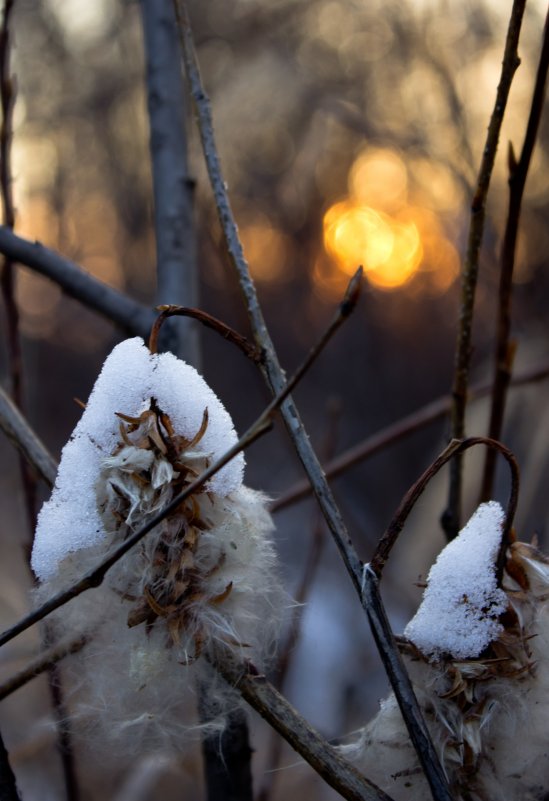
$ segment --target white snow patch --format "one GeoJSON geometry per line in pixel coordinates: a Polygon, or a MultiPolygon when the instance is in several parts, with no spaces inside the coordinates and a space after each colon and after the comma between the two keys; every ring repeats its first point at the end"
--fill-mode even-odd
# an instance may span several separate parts
{"type": "MultiPolygon", "coordinates": [[[[192,439],[200,428],[204,411],[208,408],[209,420],[206,433],[192,451],[203,453],[214,461],[225,453],[237,440],[231,417],[217,397],[194,368],[170,354],[151,354],[140,338],[132,338],[117,345],[105,362],[80,420],[63,450],[54,489],[50,500],[44,504],[38,518],[31,563],[34,571],[40,580],[47,580],[54,575],[61,560],[70,553],[98,543],[106,536],[97,508],[95,486],[103,462],[110,456],[120,437],[118,412],[131,416],[138,416],[149,407],[151,397],[155,398],[160,408],[169,415],[177,434],[192,439]]],[[[208,490],[224,497],[241,487],[244,467],[244,456],[240,454],[209,480],[208,490]]]]}
{"type": "Polygon", "coordinates": [[[460,659],[477,657],[503,629],[497,618],[507,607],[507,597],[504,591],[497,587],[495,564],[501,540],[505,512],[497,502],[492,501],[480,505],[458,537],[448,544],[439,555],[428,576],[428,585],[417,613],[405,628],[405,635],[428,657],[437,658],[444,654],[460,659]]]}

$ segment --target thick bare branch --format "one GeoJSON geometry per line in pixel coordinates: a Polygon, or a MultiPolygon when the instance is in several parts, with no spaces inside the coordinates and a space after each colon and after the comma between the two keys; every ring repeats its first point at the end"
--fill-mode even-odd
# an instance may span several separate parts
{"type": "Polygon", "coordinates": [[[235,687],[252,707],[274,728],[284,737],[287,741],[337,792],[350,801],[390,801],[390,797],[363,776],[320,736],[274,687],[248,663],[239,663],[227,651],[213,659],[214,666],[230,685],[235,687]]]}
{"type": "Polygon", "coordinates": [[[154,312],[95,278],[74,263],[39,243],[30,241],[18,236],[5,226],[0,226],[0,252],[9,258],[49,278],[59,285],[66,294],[101,314],[129,334],[139,335],[146,339],[155,318],[154,312]]]}
{"type": "MultiPolygon", "coordinates": [[[[146,82],[150,130],[150,144],[153,178],[157,264],[157,303],[194,307],[198,305],[198,282],[193,211],[194,181],[190,178],[187,154],[186,88],[183,80],[174,11],[171,0],[141,0],[146,60],[146,82]]],[[[200,368],[199,338],[196,324],[189,319],[176,326],[169,323],[163,332],[162,346],[196,367],[200,368]]]]}
{"type": "Polygon", "coordinates": [[[22,414],[0,386],[0,427],[6,435],[27,461],[33,467],[48,486],[52,487],[55,481],[57,466],[55,460],[28,424],[22,414]]]}

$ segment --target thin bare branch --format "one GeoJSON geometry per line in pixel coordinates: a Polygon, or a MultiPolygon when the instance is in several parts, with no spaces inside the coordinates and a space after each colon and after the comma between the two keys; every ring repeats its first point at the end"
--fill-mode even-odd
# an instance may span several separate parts
{"type": "Polygon", "coordinates": [[[41,653],[24,668],[6,681],[0,684],[0,702],[17,690],[24,686],[38,676],[47,671],[67,656],[73,654],[77,653],[84,647],[87,642],[87,637],[82,637],[68,642],[58,644],[46,649],[41,653]]]}
{"type": "Polygon", "coordinates": [[[200,309],[171,305],[157,306],[157,311],[161,312],[152,327],[149,342],[149,349],[152,353],[156,353],[160,326],[169,317],[176,316],[191,317],[210,329],[215,331],[224,338],[241,349],[246,356],[256,363],[260,362],[262,355],[260,350],[242,335],[218,319],[200,309]]]}
{"type": "Polygon", "coordinates": [[[380,595],[378,577],[370,565],[366,564],[363,569],[363,603],[370,622],[374,638],[410,736],[421,764],[428,780],[433,798],[437,801],[452,801],[452,795],[418,704],[407,672],[389,623],[380,595]]]}
{"type": "Polygon", "coordinates": [[[13,444],[49,487],[53,487],[55,480],[57,469],[56,461],[30,427],[21,413],[0,386],[0,427],[13,444]]]}
{"type": "MultiPolygon", "coordinates": [[[[514,0],[506,37],[500,81],[497,89],[495,103],[489,124],[474,196],[471,205],[471,215],[462,281],[459,328],[456,346],[455,364],[452,394],[453,398],[451,417],[451,438],[462,439],[465,434],[465,416],[470,363],[472,350],[472,328],[479,263],[479,255],[484,229],[486,202],[496,155],[501,127],[513,77],[520,63],[518,55],[518,43],[526,0],[514,0]]],[[[442,518],[442,526],[449,540],[459,532],[462,485],[462,461],[459,457],[452,461],[450,468],[450,482],[448,502],[442,518]]]]}
{"type": "MultiPolygon", "coordinates": [[[[186,6],[183,0],[173,0],[175,7],[185,68],[196,110],[203,151],[227,250],[244,296],[250,322],[256,341],[263,351],[264,359],[261,368],[263,376],[273,395],[277,395],[285,383],[285,378],[267,328],[243,251],[228,195],[215,142],[210,104],[201,80],[186,6]]],[[[286,428],[312,486],[313,490],[355,589],[366,612],[367,601],[362,590],[362,564],[350,539],[344,522],[311,444],[293,400],[289,397],[281,406],[281,412],[286,428]]],[[[409,719],[407,725],[423,767],[435,801],[450,799],[449,789],[440,795],[440,784],[446,782],[434,746],[425,751],[423,744],[423,731],[415,730],[415,720],[409,719]]],[[[408,703],[415,708],[415,718],[421,718],[421,712],[404,667],[402,682],[393,682],[393,688],[398,695],[405,686],[408,703]]],[[[400,709],[407,709],[409,704],[403,702],[400,709]]]]}
{"type": "MultiPolygon", "coordinates": [[[[307,602],[317,574],[326,541],[326,532],[321,510],[316,505],[312,528],[312,534],[301,577],[296,590],[293,594],[295,605],[292,612],[286,634],[282,642],[272,674],[273,680],[278,689],[283,690],[288,673],[301,635],[304,604],[307,602]]],[[[278,774],[277,770],[282,752],[282,739],[272,732],[265,762],[262,784],[257,794],[257,801],[267,801],[271,797],[278,774]]],[[[323,455],[329,460],[335,449],[338,422],[340,414],[340,406],[338,402],[329,401],[327,410],[328,416],[326,436],[323,446],[323,455]]]]}
{"type": "MultiPolygon", "coordinates": [[[[215,143],[210,105],[201,80],[186,8],[182,0],[174,0],[179,26],[180,38],[186,71],[196,108],[204,154],[227,250],[243,292],[254,336],[258,345],[263,349],[264,357],[262,373],[273,394],[279,393],[285,384],[285,378],[268,332],[239,239],[237,226],[232,211],[215,143]]],[[[297,410],[291,398],[288,398],[281,408],[282,417],[314,490],[356,589],[360,592],[360,561],[349,539],[343,521],[310,443],[297,410]]]]}
{"type": "Polygon", "coordinates": [[[67,295],[79,301],[108,319],[129,334],[138,335],[146,339],[155,318],[154,312],[95,278],[74,263],[37,242],[32,242],[16,235],[7,226],[0,226],[0,252],[15,262],[22,264],[52,280],[60,286],[67,295]]]}
{"type": "Polygon", "coordinates": [[[237,689],[244,698],[314,769],[331,786],[346,799],[350,801],[390,801],[390,797],[363,776],[320,736],[274,687],[248,663],[239,662],[226,651],[215,656],[212,661],[218,671],[229,684],[237,689]]]}
{"type": "MultiPolygon", "coordinates": [[[[522,151],[518,162],[515,161],[512,145],[509,150],[509,206],[502,248],[495,359],[495,372],[492,393],[492,401],[488,437],[495,439],[500,439],[508,389],[511,377],[515,345],[510,339],[511,329],[511,309],[512,287],[518,231],[524,190],[539,127],[546,93],[547,74],[549,69],[549,11],[545,23],[542,48],[535,83],[532,101],[522,151]]],[[[481,492],[481,500],[487,500],[491,497],[495,473],[496,453],[491,449],[487,451],[481,492]]]]}
{"type": "MultiPolygon", "coordinates": [[[[366,460],[390,445],[436,421],[444,418],[451,409],[452,397],[448,395],[438,398],[423,407],[375,433],[326,463],[323,468],[327,479],[336,477],[355,465],[366,460]]],[[[275,512],[287,507],[309,496],[313,492],[309,481],[304,480],[297,483],[271,503],[271,511],[275,512]]],[[[547,379],[549,375],[549,365],[541,364],[512,379],[510,388],[515,388],[547,379]]],[[[489,395],[492,386],[490,382],[471,386],[468,395],[469,401],[476,400],[489,395]]]]}
{"type": "MultiPolygon", "coordinates": [[[[187,153],[187,111],[186,88],[182,74],[175,17],[171,0],[141,0],[146,62],[146,82],[150,131],[150,148],[153,178],[157,266],[157,303],[194,307],[198,305],[198,278],[193,207],[194,183],[190,176],[187,153]]],[[[163,332],[162,346],[196,367],[200,368],[200,345],[196,324],[189,319],[177,326],[168,324],[163,332]]]]}

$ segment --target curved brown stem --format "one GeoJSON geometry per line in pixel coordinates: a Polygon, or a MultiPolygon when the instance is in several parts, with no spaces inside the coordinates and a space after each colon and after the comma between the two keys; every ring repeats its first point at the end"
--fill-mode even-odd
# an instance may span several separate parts
{"type": "Polygon", "coordinates": [[[231,342],[241,349],[247,357],[256,363],[261,363],[262,355],[260,348],[252,344],[243,336],[218,319],[199,309],[174,305],[163,305],[157,307],[159,314],[152,327],[149,339],[149,350],[153,353],[157,353],[159,331],[162,325],[167,318],[175,316],[180,316],[193,318],[205,326],[217,332],[225,339],[231,342]]]}
{"type": "Polygon", "coordinates": [[[380,577],[387,559],[401,532],[410,513],[428,484],[444,465],[454,457],[458,457],[470,448],[479,445],[483,445],[496,451],[503,455],[509,466],[511,473],[511,490],[506,512],[505,522],[503,530],[501,551],[498,560],[498,573],[504,556],[518,501],[519,481],[519,470],[515,457],[507,447],[498,441],[483,437],[473,437],[462,440],[452,440],[440,455],[411,487],[403,498],[388,527],[379,542],[370,564],[373,571],[380,577]]]}

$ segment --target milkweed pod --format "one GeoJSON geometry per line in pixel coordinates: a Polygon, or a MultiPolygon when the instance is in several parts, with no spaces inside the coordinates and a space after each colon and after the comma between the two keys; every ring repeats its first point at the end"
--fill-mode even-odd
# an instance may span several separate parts
{"type": "MultiPolygon", "coordinates": [[[[458,538],[446,547],[429,576],[435,583],[434,593],[427,588],[423,603],[427,603],[427,611],[420,609],[405,631],[409,639],[402,644],[404,659],[428,727],[456,801],[481,801],[504,798],[508,801],[543,801],[549,781],[549,764],[546,746],[546,729],[549,712],[549,560],[532,546],[517,542],[509,545],[501,589],[495,585],[495,565],[504,513],[496,503],[482,505],[458,538]],[[486,604],[471,604],[470,574],[466,569],[474,555],[484,567],[473,574],[486,604]],[[435,613],[434,598],[439,602],[439,619],[431,632],[422,630],[435,613]],[[473,635],[461,626],[464,618],[469,620],[473,635]],[[456,602],[461,596],[463,609],[456,618],[456,602]],[[436,585],[447,577],[446,590],[436,585]]],[[[417,801],[429,797],[429,790],[394,696],[383,702],[376,717],[363,729],[359,745],[361,769],[397,801],[417,801]]]]}
{"type": "MultiPolygon", "coordinates": [[[[81,652],[68,658],[63,667],[73,713],[88,741],[107,748],[115,741],[119,751],[179,749],[186,736],[200,727],[194,715],[196,685],[204,686],[213,713],[207,727],[223,728],[227,711],[241,703],[234,692],[217,678],[206,657],[215,647],[230,648],[262,665],[273,651],[285,601],[277,573],[272,537],[273,526],[264,496],[242,485],[243,458],[237,457],[177,507],[109,571],[101,587],[80,596],[54,614],[56,635],[88,634],[90,642],[81,652]]],[[[163,509],[209,465],[237,441],[232,422],[222,404],[194,369],[168,354],[151,355],[139,339],[131,339],[116,347],[105,363],[83,415],[63,453],[53,494],[40,513],[31,563],[42,582],[38,594],[42,599],[81,576],[112,549],[163,509]]]]}

